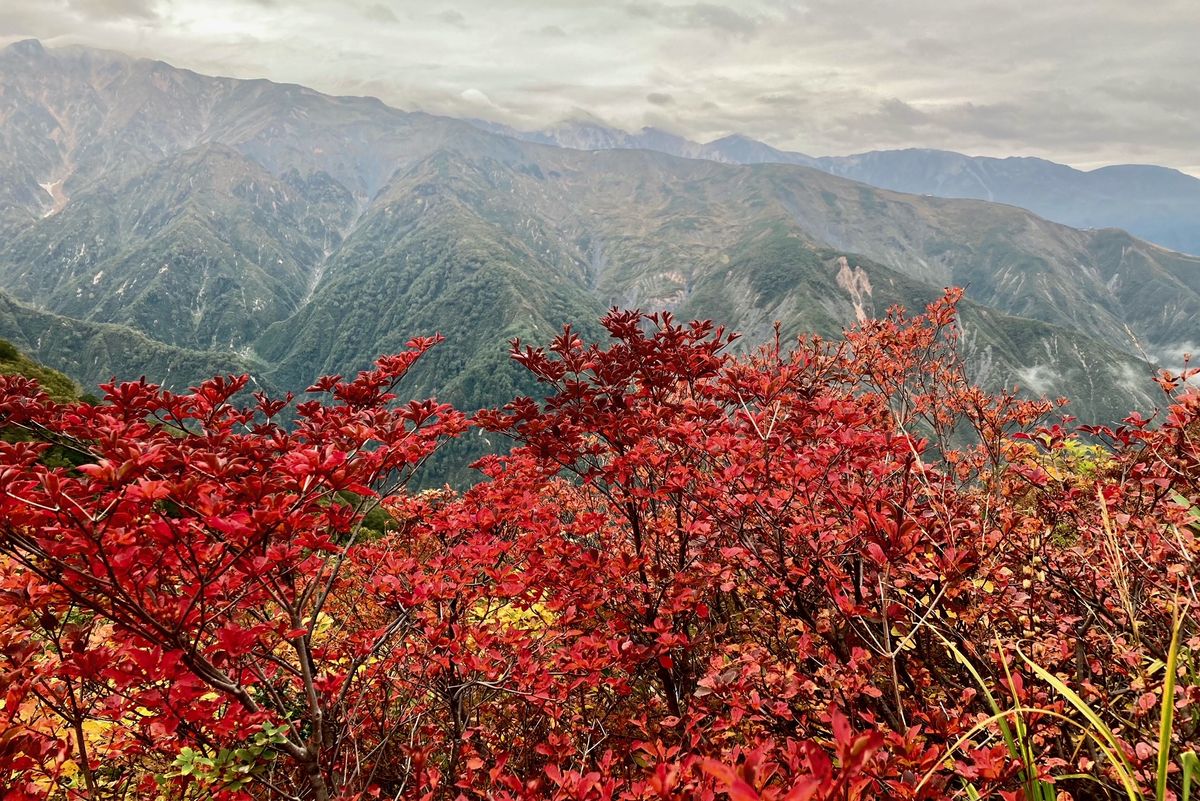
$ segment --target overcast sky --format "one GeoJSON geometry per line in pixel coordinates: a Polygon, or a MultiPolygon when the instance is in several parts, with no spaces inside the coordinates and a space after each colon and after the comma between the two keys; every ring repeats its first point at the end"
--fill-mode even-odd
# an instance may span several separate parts
{"type": "Polygon", "coordinates": [[[572,0],[454,0],[444,3],[401,0],[0,0],[0,44],[22,38],[107,47],[208,73],[300,83],[331,93],[373,95],[401,108],[488,118],[531,129],[585,114],[629,130],[652,125],[702,141],[738,131],[780,147],[822,156],[896,147],[937,147],[984,155],[1037,155],[1083,167],[1126,162],[1160,163],[1200,175],[1200,0],[737,0],[585,3],[572,0]]]}

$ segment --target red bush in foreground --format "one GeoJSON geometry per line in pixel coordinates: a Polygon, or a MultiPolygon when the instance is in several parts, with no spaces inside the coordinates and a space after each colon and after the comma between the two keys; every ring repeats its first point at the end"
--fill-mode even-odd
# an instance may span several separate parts
{"type": "Polygon", "coordinates": [[[404,479],[442,440],[467,428],[462,415],[434,402],[395,405],[393,387],[432,339],[348,382],[329,378],[312,388],[330,399],[299,404],[294,427],[274,424],[284,404],[230,405],[245,380],[215,380],[182,397],[140,383],[108,387],[104,404],[55,404],[24,379],[0,378],[0,424],[26,429],[34,440],[0,446],[0,664],[0,778],[12,798],[73,797],[656,799],[808,799],[1002,797],[1124,797],[1122,775],[1152,796],[1166,664],[1176,669],[1170,764],[1198,737],[1197,629],[1183,607],[1195,599],[1200,397],[1182,385],[1157,428],[1136,415],[1119,428],[1089,431],[1109,448],[1087,447],[1057,427],[1035,428],[1053,406],[986,394],[965,380],[955,354],[952,294],[918,317],[869,322],[836,345],[813,340],[731,357],[726,333],[709,325],[615,311],[603,320],[614,342],[587,346],[568,329],[546,350],[514,347],[514,357],[546,385],[546,401],[523,399],[476,416],[474,425],[514,441],[510,453],[479,462],[487,479],[466,493],[405,493],[404,479]],[[1021,656],[1061,678],[1112,732],[1112,744],[1085,734],[1090,722],[1021,656]],[[79,468],[48,468],[39,457],[52,444],[77,451],[79,468]],[[1169,648],[1179,619],[1182,646],[1169,648]]]}

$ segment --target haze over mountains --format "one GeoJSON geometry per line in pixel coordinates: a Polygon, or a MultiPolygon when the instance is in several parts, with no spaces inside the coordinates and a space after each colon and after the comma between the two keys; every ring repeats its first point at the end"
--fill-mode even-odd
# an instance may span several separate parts
{"type": "MultiPolygon", "coordinates": [[[[1200,341],[1200,260],[1141,240],[1119,229],[1078,230],[1002,203],[912,195],[870,186],[831,172],[892,182],[937,181],[952,195],[983,167],[889,168],[886,153],[828,164],[772,156],[756,143],[731,137],[694,152],[644,133],[637,149],[554,136],[535,142],[462,120],[398,111],[371,99],[326,96],[299,86],[208,77],[157,62],[75,47],[49,49],[29,40],[0,51],[0,334],[88,387],[111,376],[146,376],[180,388],[216,371],[249,370],[262,387],[301,390],[322,372],[350,373],[417,334],[446,334],[406,389],[472,407],[500,402],[530,387],[506,358],[509,338],[549,339],[565,321],[594,333],[596,320],[610,304],[671,309],[686,317],[714,318],[760,341],[778,319],[788,334],[812,330],[828,336],[895,303],[917,308],[952,284],[968,287],[963,319],[968,357],[977,378],[988,385],[1019,383],[1036,393],[1072,396],[1079,417],[1110,420],[1157,403],[1145,358],[1172,362],[1200,341]]],[[[1118,193],[1128,206],[1105,205],[1099,188],[1086,201],[1107,214],[1164,196],[1138,173],[1118,193]]],[[[998,201],[1002,186],[1044,186],[1041,177],[1014,178],[1014,170],[988,167],[985,182],[998,201]]],[[[1180,222],[1178,236],[1196,238],[1198,230],[1180,222]]],[[[1102,175],[1119,183],[1123,169],[1102,175]]]]}
{"type": "Polygon", "coordinates": [[[735,164],[799,164],[872,185],[901,192],[986,200],[1020,206],[1054,221],[1080,228],[1117,227],[1172,250],[1200,254],[1200,180],[1177,170],[1151,165],[1125,164],[1084,171],[1043,159],[1024,157],[997,158],[968,156],[944,150],[916,149],[875,151],[848,156],[813,157],[802,153],[781,150],[737,134],[700,144],[651,127],[632,134],[588,120],[566,122],[543,131],[521,131],[491,122],[475,120],[483,129],[527,140],[577,149],[649,149],[689,158],[699,158],[735,164]]]}

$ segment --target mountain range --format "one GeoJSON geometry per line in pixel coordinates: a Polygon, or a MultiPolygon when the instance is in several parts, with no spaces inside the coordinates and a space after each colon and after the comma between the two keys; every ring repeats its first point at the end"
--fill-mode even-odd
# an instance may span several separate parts
{"type": "Polygon", "coordinates": [[[143,376],[181,388],[213,372],[249,372],[261,388],[301,391],[320,373],[352,373],[416,335],[440,331],[448,338],[421,363],[408,389],[475,409],[534,389],[506,357],[510,338],[546,341],[567,321],[597,336],[597,319],[609,305],[670,309],[687,318],[713,318],[761,342],[778,320],[786,331],[838,336],[843,327],[898,303],[916,309],[952,284],[968,288],[962,311],[964,346],[974,377],[988,386],[1018,383],[1033,393],[1070,396],[1081,419],[1110,420],[1157,404],[1151,362],[1173,364],[1200,340],[1200,260],[1111,228],[1081,231],[1004,203],[908,194],[862,183],[813,164],[753,157],[750,140],[720,140],[729,157],[592,143],[536,140],[468,121],[400,111],[370,98],[331,97],[300,86],[203,76],[158,62],[77,47],[49,48],[30,40],[0,50],[0,336],[89,387],[109,378],[143,376]]]}
{"type": "Polygon", "coordinates": [[[1019,206],[1051,220],[1079,228],[1121,228],[1141,238],[1174,250],[1200,255],[1200,179],[1174,169],[1142,164],[1113,165],[1086,171],[1035,157],[975,157],[943,150],[923,149],[883,150],[847,156],[813,157],[799,152],[780,150],[760,141],[736,134],[701,144],[652,127],[632,134],[589,119],[569,120],[541,131],[523,131],[490,121],[471,120],[482,129],[520,139],[576,149],[644,149],[733,164],[798,164],[893,191],[951,198],[970,198],[1019,206]]]}

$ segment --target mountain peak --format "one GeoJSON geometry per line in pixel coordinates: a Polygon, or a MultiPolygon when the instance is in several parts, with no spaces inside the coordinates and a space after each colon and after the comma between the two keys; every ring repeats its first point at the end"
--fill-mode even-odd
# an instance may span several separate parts
{"type": "Polygon", "coordinates": [[[713,145],[719,145],[724,143],[735,144],[733,143],[764,144],[741,133],[733,133],[710,141],[706,144],[713,145]]]}
{"type": "Polygon", "coordinates": [[[0,50],[0,54],[13,55],[29,58],[37,58],[45,55],[46,49],[38,39],[31,38],[14,42],[0,50]]]}

